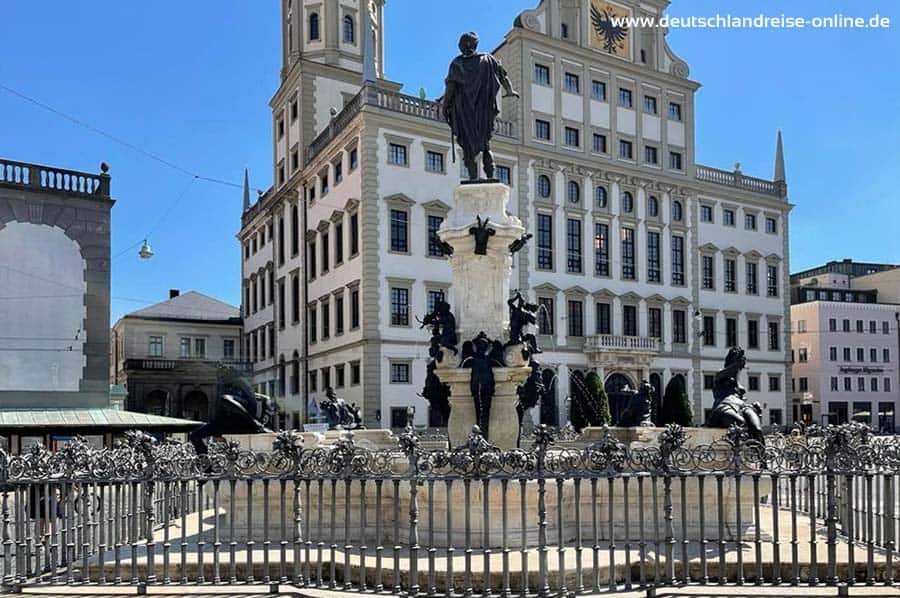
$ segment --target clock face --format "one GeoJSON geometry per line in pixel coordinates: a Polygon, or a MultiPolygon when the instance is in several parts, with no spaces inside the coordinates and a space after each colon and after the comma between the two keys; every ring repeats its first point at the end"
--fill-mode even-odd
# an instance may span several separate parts
{"type": "Polygon", "coordinates": [[[603,51],[621,58],[630,58],[630,29],[625,23],[615,23],[613,19],[626,18],[630,16],[630,11],[626,8],[605,0],[591,0],[590,21],[590,44],[592,48],[603,51]]]}

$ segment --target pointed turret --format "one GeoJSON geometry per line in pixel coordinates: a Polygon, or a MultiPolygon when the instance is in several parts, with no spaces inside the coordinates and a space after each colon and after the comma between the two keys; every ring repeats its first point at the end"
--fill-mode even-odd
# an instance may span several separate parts
{"type": "Polygon", "coordinates": [[[780,197],[786,197],[787,188],[784,161],[782,139],[782,135],[779,129],[777,133],[776,153],[775,157],[774,174],[773,180],[777,191],[780,197]]]}
{"type": "Polygon", "coordinates": [[[243,189],[243,211],[247,211],[250,206],[250,198],[249,177],[248,170],[245,166],[244,174],[243,189]]]}

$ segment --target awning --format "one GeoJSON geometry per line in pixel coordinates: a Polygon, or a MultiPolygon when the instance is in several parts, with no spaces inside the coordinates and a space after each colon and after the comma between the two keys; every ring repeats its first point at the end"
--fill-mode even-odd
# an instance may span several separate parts
{"type": "Polygon", "coordinates": [[[122,430],[131,429],[182,430],[188,431],[201,426],[202,422],[109,408],[57,409],[0,409],[0,432],[4,429],[41,428],[105,428],[122,430]]]}

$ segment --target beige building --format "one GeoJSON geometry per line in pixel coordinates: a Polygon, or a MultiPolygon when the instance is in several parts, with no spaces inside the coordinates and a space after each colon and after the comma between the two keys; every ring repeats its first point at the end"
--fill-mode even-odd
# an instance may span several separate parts
{"type": "Polygon", "coordinates": [[[127,314],[118,320],[111,330],[110,343],[112,350],[110,383],[124,386],[127,390],[126,409],[133,411],[203,421],[207,419],[210,402],[215,398],[217,390],[217,365],[224,364],[251,373],[241,354],[242,322],[239,309],[195,291],[182,294],[176,289],[171,289],[168,300],[127,314]]]}
{"type": "MultiPolygon", "coordinates": [[[[765,407],[764,423],[783,421],[790,355],[788,217],[790,211],[780,135],[771,180],[694,163],[694,94],[700,85],[690,79],[688,66],[667,46],[664,29],[631,30],[609,43],[599,36],[590,9],[642,16],[661,15],[668,1],[545,0],[520,14],[494,54],[503,62],[521,99],[503,99],[493,143],[498,178],[512,189],[509,209],[535,237],[515,259],[513,284],[541,306],[540,337],[543,364],[555,370],[553,394],[538,417],[552,423],[564,423],[570,382],[576,373],[597,370],[613,394],[646,378],[661,391],[675,378],[685,382],[699,422],[712,403],[711,382],[729,346],[739,344],[748,349],[747,387],[765,407]]],[[[363,406],[366,423],[387,428],[403,424],[407,405],[415,405],[417,423],[431,423],[426,404],[419,396],[424,380],[428,337],[415,322],[441,296],[454,303],[449,265],[430,237],[450,208],[462,165],[451,163],[448,129],[436,103],[399,93],[399,84],[384,80],[382,2],[282,0],[283,46],[281,85],[272,100],[274,186],[251,206],[246,189],[241,231],[244,330],[258,388],[279,393],[297,425],[327,386],[363,406]]]]}

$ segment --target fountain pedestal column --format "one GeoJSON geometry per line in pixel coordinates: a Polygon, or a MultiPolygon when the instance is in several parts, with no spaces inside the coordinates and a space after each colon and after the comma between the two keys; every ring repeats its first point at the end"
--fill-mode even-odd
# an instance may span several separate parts
{"type": "MultiPolygon", "coordinates": [[[[483,332],[492,340],[506,343],[508,339],[510,284],[513,260],[508,245],[522,237],[525,231],[520,220],[505,210],[509,199],[509,187],[499,183],[477,183],[457,186],[454,193],[454,206],[438,233],[441,240],[451,245],[454,250],[449,260],[453,274],[454,310],[460,347],[483,332]],[[493,231],[488,238],[482,254],[476,253],[477,245],[472,229],[479,227],[479,221],[493,231]]],[[[524,382],[530,370],[518,351],[507,351],[508,358],[504,367],[494,367],[495,391],[491,404],[486,435],[489,442],[503,449],[516,448],[518,440],[519,424],[515,408],[518,386],[524,382]]],[[[470,388],[471,370],[452,358],[445,357],[445,362],[440,364],[437,371],[440,380],[451,388],[448,434],[452,446],[459,446],[465,442],[476,423],[475,405],[470,388]]]]}

